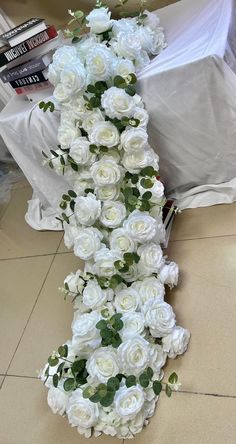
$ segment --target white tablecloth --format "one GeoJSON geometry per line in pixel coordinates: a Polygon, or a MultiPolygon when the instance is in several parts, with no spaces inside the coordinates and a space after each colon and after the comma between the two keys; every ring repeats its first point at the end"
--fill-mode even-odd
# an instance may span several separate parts
{"type": "MultiPolygon", "coordinates": [[[[236,76],[236,55],[235,27],[230,26],[234,11],[231,0],[184,0],[157,11],[167,35],[168,47],[139,74],[139,89],[151,118],[149,127],[150,143],[160,156],[160,171],[168,195],[177,198],[179,207],[184,208],[212,205],[236,200],[236,76]]],[[[52,171],[42,166],[42,158],[41,151],[55,148],[57,143],[56,136],[59,119],[58,113],[45,114],[35,105],[26,102],[20,97],[14,97],[0,115],[0,130],[6,144],[29,181],[32,185],[34,192],[26,217],[27,222],[36,229],[59,229],[54,218],[61,195],[69,186],[63,177],[59,177],[52,171]]]]}

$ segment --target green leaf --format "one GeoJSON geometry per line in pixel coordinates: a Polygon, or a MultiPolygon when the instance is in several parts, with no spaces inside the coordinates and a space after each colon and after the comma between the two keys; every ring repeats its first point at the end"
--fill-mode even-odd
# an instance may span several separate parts
{"type": "Polygon", "coordinates": [[[94,154],[95,153],[97,152],[98,147],[96,145],[92,144],[89,146],[89,151],[94,154]]]}
{"type": "Polygon", "coordinates": [[[59,359],[57,357],[53,357],[51,355],[48,359],[48,363],[51,367],[55,366],[59,363],[59,359]]]}
{"type": "Polygon", "coordinates": [[[119,346],[122,342],[122,341],[118,333],[117,334],[116,333],[112,339],[111,343],[113,348],[118,348],[119,346]]]}
{"type": "Polygon", "coordinates": [[[130,79],[129,83],[131,84],[135,84],[137,82],[137,78],[135,74],[134,73],[130,73],[132,74],[129,74],[130,79]]]}
{"type": "Polygon", "coordinates": [[[142,203],[140,209],[139,207],[140,211],[149,211],[151,207],[149,201],[145,200],[142,200],[142,203]]]}
{"type": "Polygon", "coordinates": [[[94,85],[90,84],[87,86],[87,91],[91,93],[96,93],[97,91],[97,89],[94,85]]]}
{"type": "Polygon", "coordinates": [[[43,151],[42,150],[42,155],[47,159],[48,159],[48,155],[43,151]]]}
{"type": "Polygon", "coordinates": [[[89,399],[91,402],[96,403],[100,402],[102,398],[101,397],[99,393],[100,392],[96,392],[96,393],[89,398],[89,399]]]}
{"type": "Polygon", "coordinates": [[[140,183],[143,188],[148,189],[153,187],[153,183],[151,179],[142,178],[140,183]]]}
{"type": "Polygon", "coordinates": [[[174,371],[170,376],[168,380],[168,381],[170,384],[174,384],[178,382],[178,376],[174,371]]]}
{"type": "Polygon", "coordinates": [[[74,361],[71,368],[72,372],[74,375],[81,372],[85,369],[86,361],[85,359],[82,360],[74,361]]]}
{"type": "Polygon", "coordinates": [[[59,378],[57,374],[54,374],[53,377],[53,386],[56,387],[58,386],[59,378]]]}
{"type": "Polygon", "coordinates": [[[131,376],[128,376],[125,383],[127,388],[131,387],[132,386],[136,385],[136,377],[133,375],[129,375],[131,376]]]}
{"type": "Polygon", "coordinates": [[[67,392],[73,390],[75,387],[75,382],[74,378],[69,378],[67,379],[66,379],[63,385],[65,391],[67,392]]]}
{"type": "Polygon", "coordinates": [[[45,102],[43,101],[41,101],[38,106],[39,106],[40,109],[43,109],[45,105],[45,102]]]}
{"type": "Polygon", "coordinates": [[[100,146],[99,148],[101,152],[108,152],[108,147],[104,146],[100,146]]]}
{"type": "Polygon", "coordinates": [[[129,125],[136,128],[137,127],[139,126],[140,122],[140,120],[138,119],[133,118],[129,120],[129,125]]]}
{"type": "Polygon", "coordinates": [[[106,407],[110,406],[113,402],[114,398],[114,394],[109,392],[108,392],[106,396],[100,400],[100,404],[104,407],[106,407]]]}
{"type": "Polygon", "coordinates": [[[54,163],[50,160],[48,164],[48,165],[52,170],[54,168],[53,164],[54,163]]]}
{"type": "Polygon", "coordinates": [[[101,102],[100,98],[96,97],[92,97],[89,102],[92,107],[93,108],[100,107],[101,103],[101,102]]]}
{"type": "Polygon", "coordinates": [[[94,388],[89,386],[90,387],[86,387],[83,391],[83,398],[87,399],[91,397],[94,393],[94,388]]]}
{"type": "Polygon", "coordinates": [[[116,375],[116,378],[118,378],[120,382],[121,382],[123,378],[126,378],[126,376],[120,373],[116,375]]]}
{"type": "Polygon", "coordinates": [[[121,273],[127,273],[129,270],[129,266],[125,264],[120,270],[121,273]]]}
{"type": "Polygon", "coordinates": [[[61,215],[64,221],[68,223],[69,223],[69,219],[67,215],[64,213],[61,214],[61,215]]]}
{"type": "Polygon", "coordinates": [[[110,288],[115,289],[123,280],[121,276],[117,275],[113,275],[111,279],[110,278],[109,286],[110,288]]]}
{"type": "Polygon", "coordinates": [[[105,320],[101,320],[96,324],[96,328],[100,330],[105,329],[107,328],[107,324],[105,320]]]}
{"type": "Polygon", "coordinates": [[[118,320],[113,324],[113,328],[117,331],[119,331],[123,328],[124,324],[122,320],[118,320]]]}
{"type": "Polygon", "coordinates": [[[78,10],[74,12],[74,14],[77,19],[81,19],[84,15],[84,12],[80,10],[78,10]]]}
{"type": "Polygon", "coordinates": [[[153,382],[153,386],[152,387],[155,394],[157,396],[161,393],[162,389],[162,385],[160,381],[156,380],[153,382]]]}
{"type": "Polygon", "coordinates": [[[136,184],[139,180],[139,176],[136,174],[132,176],[131,180],[132,184],[136,184]]]}
{"type": "Polygon", "coordinates": [[[68,203],[71,199],[69,195],[64,194],[63,193],[62,198],[64,201],[68,201],[68,203]]]}
{"type": "Polygon", "coordinates": [[[127,252],[128,253],[124,253],[123,257],[125,261],[128,265],[132,265],[134,261],[134,258],[133,253],[127,252]]]}
{"type": "Polygon", "coordinates": [[[153,369],[150,367],[149,366],[146,370],[146,373],[149,379],[151,380],[154,374],[153,369]]]}
{"type": "Polygon", "coordinates": [[[124,196],[128,198],[128,196],[132,196],[133,194],[133,189],[132,187],[128,187],[124,189],[122,190],[124,191],[122,191],[124,195],[124,196]]]}
{"type": "Polygon", "coordinates": [[[125,89],[126,93],[131,96],[134,96],[136,93],[135,87],[131,85],[128,85],[125,89]]]}
{"type": "Polygon", "coordinates": [[[167,384],[166,385],[165,391],[167,396],[170,397],[171,397],[172,393],[171,387],[167,384]]]}
{"type": "Polygon", "coordinates": [[[79,168],[78,165],[77,165],[73,163],[70,164],[70,165],[73,170],[77,172],[78,172],[79,168]]]}
{"type": "Polygon", "coordinates": [[[142,373],[139,377],[139,380],[140,384],[143,388],[147,388],[149,384],[150,380],[149,382],[149,378],[148,378],[146,373],[142,373]]]}
{"type": "Polygon", "coordinates": [[[109,391],[110,389],[115,391],[119,389],[120,383],[119,379],[116,377],[113,377],[109,378],[107,382],[107,387],[109,391]]]}
{"type": "Polygon", "coordinates": [[[77,195],[73,190],[69,190],[68,193],[69,196],[73,198],[76,198],[77,196],[77,195]]]}
{"type": "Polygon", "coordinates": [[[65,160],[63,156],[60,156],[60,161],[61,165],[65,166],[65,160]]]}
{"type": "Polygon", "coordinates": [[[152,193],[150,191],[146,191],[142,196],[142,199],[146,200],[150,200],[152,196],[152,193]]]}
{"type": "Polygon", "coordinates": [[[140,261],[140,257],[137,253],[133,253],[134,262],[137,263],[140,261]]]}
{"type": "Polygon", "coordinates": [[[131,196],[128,196],[127,200],[129,204],[135,206],[137,204],[138,200],[139,199],[135,196],[133,195],[129,195],[131,196]]]}
{"type": "Polygon", "coordinates": [[[140,173],[142,176],[146,176],[153,177],[155,175],[155,171],[153,167],[151,166],[146,166],[148,167],[144,167],[141,171],[140,173]]]}
{"type": "Polygon", "coordinates": [[[65,210],[67,207],[67,202],[63,201],[62,201],[59,206],[60,206],[61,209],[65,210]]]}
{"type": "Polygon", "coordinates": [[[101,337],[105,339],[112,339],[113,337],[113,332],[106,327],[106,328],[101,329],[100,332],[101,337]]]}
{"type": "Polygon", "coordinates": [[[100,91],[100,92],[104,92],[107,88],[107,83],[102,81],[99,81],[95,83],[95,85],[96,89],[100,91]]]}
{"type": "Polygon", "coordinates": [[[68,353],[68,347],[65,343],[65,345],[61,346],[58,348],[58,352],[61,358],[62,357],[67,357],[68,353]]]}
{"type": "Polygon", "coordinates": [[[101,383],[101,384],[98,385],[97,390],[101,398],[105,397],[107,393],[107,388],[106,384],[101,383]]]}
{"type": "Polygon", "coordinates": [[[76,201],[71,201],[70,203],[70,207],[73,212],[74,212],[75,202],[76,201]]]}
{"type": "Polygon", "coordinates": [[[65,362],[61,362],[63,363],[60,363],[57,369],[57,373],[59,373],[61,377],[61,373],[62,374],[65,364],[65,362]]]}
{"type": "Polygon", "coordinates": [[[59,158],[59,154],[55,151],[54,150],[50,150],[51,154],[57,158],[58,156],[59,158]]]}
{"type": "Polygon", "coordinates": [[[94,193],[94,189],[90,188],[86,188],[85,190],[85,194],[92,193],[94,193]]]}
{"type": "Polygon", "coordinates": [[[116,77],[115,75],[114,81],[114,83],[113,81],[115,87],[122,88],[126,88],[127,85],[124,78],[118,75],[116,77]]]}

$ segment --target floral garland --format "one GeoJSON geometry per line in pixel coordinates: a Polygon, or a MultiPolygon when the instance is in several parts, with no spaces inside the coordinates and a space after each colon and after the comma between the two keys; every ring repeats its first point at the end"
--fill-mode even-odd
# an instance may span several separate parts
{"type": "MultiPolygon", "coordinates": [[[[66,246],[74,249],[74,254],[85,262],[84,271],[79,270],[66,277],[62,291],[75,302],[75,312],[72,324],[72,339],[61,346],[50,356],[41,376],[48,388],[48,403],[54,413],[67,416],[69,423],[87,437],[98,436],[103,433],[120,438],[131,438],[142,429],[154,412],[158,397],[164,386],[167,396],[179,388],[178,377],[174,372],[164,384],[162,370],[167,358],[173,358],[185,352],[191,334],[185,329],[176,325],[175,315],[170,305],[164,301],[165,285],[172,287],[178,283],[178,266],[164,257],[160,244],[164,241],[165,231],[162,219],[162,209],[165,202],[163,186],[159,179],[158,168],[158,156],[149,145],[147,132],[148,116],[141,98],[135,91],[136,72],[149,62],[149,56],[159,53],[166,45],[163,30],[156,15],[142,9],[136,17],[113,20],[107,8],[97,2],[96,7],[86,18],[80,10],[73,13],[71,23],[79,22],[80,27],[86,24],[91,32],[78,40],[78,29],[68,32],[74,43],[57,50],[49,69],[49,81],[55,85],[54,97],[61,110],[61,122],[58,133],[59,145],[57,150],[51,150],[50,156],[44,153],[45,162],[59,174],[65,175],[72,188],[63,196],[60,205],[63,213],[58,218],[64,225],[66,246]]],[[[54,104],[41,102],[40,108],[54,110],[54,104]]]]}

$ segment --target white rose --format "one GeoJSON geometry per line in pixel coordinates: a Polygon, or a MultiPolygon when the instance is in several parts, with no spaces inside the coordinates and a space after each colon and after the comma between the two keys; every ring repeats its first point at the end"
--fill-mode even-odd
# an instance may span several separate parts
{"type": "Polygon", "coordinates": [[[86,366],[89,376],[90,383],[106,383],[110,377],[115,377],[119,372],[119,368],[116,351],[114,349],[107,347],[102,347],[102,348],[95,350],[90,357],[87,362],[86,366]]]}
{"type": "Polygon", "coordinates": [[[139,40],[135,38],[134,34],[131,32],[126,32],[122,31],[118,33],[117,37],[117,41],[113,46],[114,49],[117,54],[122,57],[132,60],[134,60],[138,55],[141,50],[141,45],[139,40]]]}
{"type": "Polygon", "coordinates": [[[58,83],[55,88],[53,94],[53,95],[57,102],[67,102],[65,101],[69,100],[70,96],[71,96],[71,92],[69,88],[67,88],[64,84],[60,83],[58,83]]]}
{"type": "Polygon", "coordinates": [[[125,273],[123,273],[123,276],[126,282],[132,282],[138,279],[139,277],[139,271],[138,264],[137,264],[134,262],[133,264],[129,266],[129,271],[125,273]]]}
{"type": "Polygon", "coordinates": [[[156,236],[157,232],[157,224],[155,219],[150,216],[146,213],[136,210],[135,209],[125,221],[123,225],[129,236],[135,241],[142,244],[146,242],[150,241],[156,236]]]}
{"type": "Polygon", "coordinates": [[[83,169],[81,171],[77,172],[75,177],[72,182],[73,189],[77,194],[78,195],[84,195],[85,190],[89,188],[92,189],[93,189],[94,185],[91,174],[90,169],[83,167],[83,169]]]}
{"type": "Polygon", "coordinates": [[[118,227],[122,223],[126,216],[126,208],[124,204],[118,201],[108,201],[103,204],[101,213],[99,218],[102,224],[106,227],[110,228],[114,228],[118,227]]]}
{"type": "Polygon", "coordinates": [[[70,155],[78,165],[90,165],[95,162],[96,158],[96,155],[90,152],[89,148],[90,144],[87,139],[87,138],[83,137],[79,137],[72,142],[70,149],[70,155]]]}
{"type": "Polygon", "coordinates": [[[99,37],[98,37],[94,35],[89,35],[91,36],[86,35],[85,37],[81,38],[81,40],[75,45],[77,50],[77,53],[79,57],[82,62],[85,62],[87,56],[90,50],[96,46],[100,41],[99,37]]]}
{"type": "Polygon", "coordinates": [[[78,311],[79,312],[75,312],[74,317],[72,324],[72,330],[73,334],[72,343],[73,347],[80,349],[80,347],[84,345],[88,346],[92,348],[96,348],[100,345],[101,341],[100,333],[96,326],[96,325],[101,318],[99,314],[95,311],[88,313],[82,314],[78,311]]]}
{"type": "Polygon", "coordinates": [[[101,241],[103,237],[102,233],[97,229],[95,228],[85,228],[80,230],[76,238],[75,237],[74,248],[74,254],[79,257],[83,260],[88,260],[93,258],[95,253],[100,249],[101,245],[101,241]]]}
{"type": "Polygon", "coordinates": [[[139,126],[139,128],[146,128],[149,120],[149,115],[145,109],[138,107],[134,110],[133,117],[134,119],[138,119],[140,121],[139,126]]]}
{"type": "Polygon", "coordinates": [[[133,73],[135,73],[135,67],[132,61],[127,59],[120,58],[116,58],[114,61],[114,76],[118,75],[124,78],[124,79],[128,79],[130,74],[133,73]]]}
{"type": "Polygon", "coordinates": [[[129,429],[133,436],[141,432],[144,426],[144,417],[143,408],[142,411],[141,411],[136,415],[134,419],[132,419],[129,423],[129,429]]]}
{"type": "Polygon", "coordinates": [[[179,326],[176,326],[170,334],[166,336],[162,339],[163,349],[168,355],[168,357],[173,359],[177,356],[183,354],[187,349],[188,344],[190,339],[190,332],[186,329],[183,328],[179,326]]]}
{"type": "Polygon", "coordinates": [[[84,117],[82,121],[82,126],[84,130],[88,133],[90,133],[95,123],[99,122],[103,122],[105,120],[103,115],[99,108],[94,110],[87,113],[84,117]]]}
{"type": "Polygon", "coordinates": [[[65,413],[67,406],[69,397],[68,396],[64,391],[58,388],[52,387],[50,387],[48,392],[47,399],[48,404],[54,414],[57,414],[62,415],[65,413]]]}
{"type": "Polygon", "coordinates": [[[171,306],[162,300],[162,298],[156,298],[148,301],[142,306],[142,310],[144,314],[145,318],[146,325],[149,327],[151,335],[154,337],[160,338],[165,336],[171,333],[175,325],[175,315],[171,306]]]}
{"type": "Polygon", "coordinates": [[[135,62],[136,71],[139,71],[143,69],[150,63],[150,59],[148,55],[147,51],[143,50],[141,50],[136,59],[135,62]]]}
{"type": "Polygon", "coordinates": [[[88,307],[93,310],[98,308],[102,306],[107,300],[107,298],[108,294],[106,290],[102,290],[100,286],[95,280],[90,280],[85,288],[83,292],[83,303],[88,307]]]}
{"type": "Polygon", "coordinates": [[[86,67],[90,81],[96,80],[97,81],[102,81],[107,80],[111,76],[112,72],[112,65],[113,55],[110,49],[105,46],[107,45],[102,44],[98,44],[90,50],[86,58],[86,67]]]}
{"type": "Polygon", "coordinates": [[[131,287],[135,289],[139,292],[141,300],[143,304],[149,300],[151,299],[158,298],[164,299],[165,290],[164,286],[161,281],[153,276],[154,277],[148,277],[140,281],[134,282],[131,287]]]}
{"type": "Polygon", "coordinates": [[[142,313],[134,312],[129,312],[131,311],[124,313],[122,317],[122,320],[124,324],[123,328],[120,333],[122,337],[123,340],[142,334],[144,330],[145,324],[145,322],[144,317],[142,313]]]}
{"type": "Polygon", "coordinates": [[[139,307],[140,303],[140,297],[138,292],[134,289],[130,287],[127,287],[115,293],[114,304],[116,311],[121,313],[132,312],[136,311],[139,307]]]}
{"type": "Polygon", "coordinates": [[[118,415],[126,420],[132,419],[139,413],[143,406],[144,402],[144,393],[141,387],[137,385],[129,388],[122,387],[117,391],[115,397],[114,401],[115,405],[115,409],[118,415]]]}
{"type": "Polygon", "coordinates": [[[163,33],[163,28],[160,27],[156,29],[155,30],[153,33],[153,42],[151,50],[151,53],[154,55],[159,54],[162,50],[162,49],[166,48],[167,45],[164,32],[163,33]]]}
{"type": "Polygon", "coordinates": [[[114,125],[110,122],[98,122],[93,125],[92,130],[89,136],[89,139],[91,143],[99,146],[102,145],[107,147],[110,148],[119,144],[119,133],[115,125],[114,125]]]}
{"type": "Polygon", "coordinates": [[[62,147],[68,148],[73,142],[80,134],[80,130],[77,129],[74,125],[70,124],[65,124],[61,126],[60,126],[58,130],[58,140],[62,147]]]}
{"type": "Polygon", "coordinates": [[[131,152],[125,152],[125,153],[122,159],[122,163],[127,170],[131,173],[135,174],[140,172],[140,170],[147,166],[151,165],[155,168],[158,166],[156,162],[156,158],[154,155],[152,150],[148,149],[144,150],[143,150],[131,152]]]}
{"type": "Polygon", "coordinates": [[[121,145],[125,152],[132,152],[140,150],[144,150],[144,149],[147,144],[148,139],[148,135],[146,131],[142,128],[129,128],[131,129],[126,129],[121,135],[121,145]]]}
{"type": "Polygon", "coordinates": [[[100,276],[110,277],[117,272],[114,263],[118,258],[115,252],[113,252],[106,248],[102,249],[96,253],[95,258],[95,262],[94,271],[100,276]]]}
{"type": "Polygon", "coordinates": [[[86,83],[86,71],[83,65],[77,60],[75,63],[66,66],[62,71],[60,77],[61,83],[73,93],[79,91],[80,91],[85,87],[86,83]]]}
{"type": "Polygon", "coordinates": [[[140,42],[142,49],[146,51],[150,54],[155,54],[158,46],[159,49],[159,45],[156,44],[160,42],[159,41],[157,34],[148,28],[146,27],[139,27],[136,32],[135,36],[140,42]]]}
{"type": "Polygon", "coordinates": [[[82,390],[78,387],[70,396],[66,412],[68,417],[68,420],[71,426],[81,427],[87,429],[91,428],[93,426],[97,423],[99,416],[99,409],[97,404],[92,402],[88,399],[83,398],[83,394],[82,390]]]}
{"type": "Polygon", "coordinates": [[[82,293],[82,291],[84,287],[84,283],[85,283],[81,276],[82,272],[79,270],[75,273],[71,273],[66,277],[64,281],[64,285],[67,284],[69,288],[69,291],[74,295],[80,293],[82,293]]]}
{"type": "Polygon", "coordinates": [[[111,12],[107,9],[109,8],[101,7],[99,8],[93,9],[86,18],[88,22],[86,26],[90,28],[93,33],[100,34],[110,29],[113,22],[113,20],[111,20],[111,12]]]}
{"type": "Polygon", "coordinates": [[[74,241],[79,232],[79,229],[81,229],[72,223],[69,224],[64,224],[64,240],[65,246],[69,249],[73,247],[74,245],[74,241]]]}
{"type": "Polygon", "coordinates": [[[116,38],[118,34],[118,33],[123,32],[129,32],[127,33],[133,32],[136,30],[137,26],[135,22],[135,21],[130,18],[121,18],[123,19],[116,20],[114,21],[112,29],[112,33],[116,38]]]}
{"type": "Polygon", "coordinates": [[[93,193],[88,193],[88,195],[86,196],[80,196],[75,199],[75,206],[74,210],[77,221],[82,225],[86,225],[89,226],[93,225],[100,215],[101,211],[101,201],[97,200],[93,193]]]}
{"type": "Polygon", "coordinates": [[[107,186],[99,187],[95,188],[95,192],[98,199],[102,201],[107,201],[114,200],[118,199],[118,198],[120,194],[120,187],[117,185],[111,185],[107,186]]]}
{"type": "Polygon", "coordinates": [[[73,95],[69,101],[62,105],[65,112],[70,113],[67,115],[73,115],[73,118],[76,119],[84,118],[88,112],[87,108],[86,107],[86,102],[83,96],[81,96],[81,93],[76,93],[78,94],[73,94],[73,95]]]}
{"type": "Polygon", "coordinates": [[[77,52],[75,47],[73,46],[66,46],[66,45],[57,49],[53,56],[53,64],[55,68],[56,69],[60,71],[64,69],[64,67],[69,66],[75,62],[76,62],[77,58],[77,52]]]}
{"type": "Polygon", "coordinates": [[[114,185],[121,181],[122,177],[122,170],[120,166],[112,159],[106,156],[103,156],[102,159],[97,162],[94,163],[91,168],[91,173],[95,184],[98,186],[114,185]]]}
{"type": "Polygon", "coordinates": [[[153,242],[152,242],[140,246],[137,251],[138,255],[140,256],[140,260],[138,264],[139,269],[140,271],[140,275],[147,276],[151,275],[153,273],[157,273],[160,268],[163,264],[164,260],[163,258],[163,254],[162,250],[160,246],[153,242]]]}
{"type": "Polygon", "coordinates": [[[169,285],[171,288],[176,285],[177,285],[178,281],[179,271],[178,265],[174,262],[172,262],[164,264],[160,271],[158,276],[162,283],[169,285]]]}
{"type": "Polygon", "coordinates": [[[136,243],[132,240],[127,232],[124,228],[117,228],[111,232],[110,239],[110,246],[112,250],[115,250],[121,253],[132,252],[134,252],[136,248],[136,243]]]}
{"type": "Polygon", "coordinates": [[[101,101],[102,107],[104,108],[105,112],[108,117],[121,119],[123,116],[127,117],[131,117],[133,114],[135,106],[135,103],[132,97],[126,93],[123,89],[115,87],[111,87],[103,93],[101,101]]]}
{"type": "MultiPolygon", "coordinates": [[[[152,194],[152,197],[150,198],[150,202],[155,203],[160,203],[161,201],[164,197],[164,187],[162,183],[154,177],[151,179],[153,183],[152,187],[148,189],[152,194]]],[[[147,191],[147,189],[143,188],[141,184],[139,183],[138,182],[137,186],[141,196],[147,191]]]]}
{"type": "Polygon", "coordinates": [[[139,375],[145,370],[148,365],[149,361],[150,346],[149,342],[140,336],[136,336],[126,340],[117,348],[118,358],[123,372],[129,375],[139,375]]]}
{"type": "Polygon", "coordinates": [[[158,374],[159,374],[163,366],[165,365],[167,357],[167,353],[164,350],[161,345],[157,344],[150,344],[150,365],[153,370],[158,374]]]}

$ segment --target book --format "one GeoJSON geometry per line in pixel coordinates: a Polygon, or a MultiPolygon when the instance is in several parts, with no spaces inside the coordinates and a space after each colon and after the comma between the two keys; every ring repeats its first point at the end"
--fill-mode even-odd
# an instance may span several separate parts
{"type": "Polygon", "coordinates": [[[29,76],[26,76],[9,82],[12,87],[15,88],[16,88],[33,84],[36,84],[42,82],[47,81],[47,77],[43,71],[39,71],[29,76]]]}
{"type": "Polygon", "coordinates": [[[46,25],[43,19],[36,18],[32,18],[27,21],[19,25],[0,35],[0,41],[1,43],[10,45],[10,47],[12,47],[26,40],[36,34],[46,29],[46,25]]]}
{"type": "Polygon", "coordinates": [[[19,44],[11,48],[6,51],[0,51],[0,67],[5,65],[15,60],[31,51],[47,42],[52,39],[53,39],[57,36],[57,32],[55,26],[51,25],[45,30],[39,33],[19,44]]]}
{"type": "Polygon", "coordinates": [[[7,64],[7,69],[11,69],[17,67],[22,64],[39,57],[51,51],[54,51],[63,44],[64,44],[65,40],[63,38],[63,34],[59,30],[59,32],[58,36],[37,47],[29,52],[12,61],[7,64]]]}
{"type": "Polygon", "coordinates": [[[46,54],[42,55],[42,56],[23,64],[19,65],[14,68],[10,69],[5,69],[1,72],[0,73],[0,78],[4,83],[13,81],[21,78],[27,76],[29,76],[37,72],[45,70],[51,62],[52,60],[52,52],[50,53],[46,54]]]}
{"type": "Polygon", "coordinates": [[[37,84],[14,88],[15,91],[17,95],[24,95],[35,92],[39,90],[45,89],[51,87],[53,87],[52,86],[49,81],[45,81],[37,84]]]}

